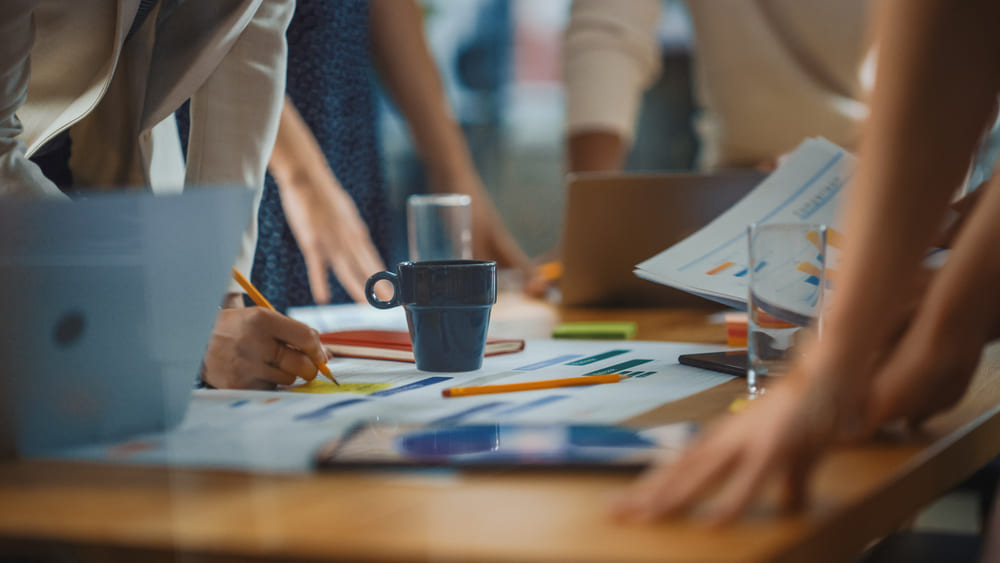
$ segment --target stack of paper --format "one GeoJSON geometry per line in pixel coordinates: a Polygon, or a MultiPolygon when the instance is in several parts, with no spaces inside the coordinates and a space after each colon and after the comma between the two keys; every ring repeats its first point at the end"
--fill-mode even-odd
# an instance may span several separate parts
{"type": "MultiPolygon", "coordinates": [[[[801,222],[834,225],[839,197],[851,174],[856,159],[843,149],[823,138],[805,140],[771,175],[740,201],[705,227],[681,242],[636,266],[634,273],[640,277],[718,301],[736,308],[746,307],[748,282],[748,259],[747,226],[752,223],[792,223],[801,222]]],[[[828,237],[828,245],[834,245],[833,237],[828,237]]]]}

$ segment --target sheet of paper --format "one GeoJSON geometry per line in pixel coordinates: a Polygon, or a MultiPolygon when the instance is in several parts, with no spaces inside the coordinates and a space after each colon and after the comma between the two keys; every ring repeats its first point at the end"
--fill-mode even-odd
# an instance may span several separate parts
{"type": "Polygon", "coordinates": [[[528,340],[524,352],[487,358],[479,371],[460,373],[432,373],[419,371],[410,363],[343,358],[328,365],[346,390],[335,395],[280,392],[196,390],[184,422],[171,432],[138,437],[125,443],[86,447],[60,452],[59,456],[140,463],[219,467],[264,471],[306,471],[312,466],[312,456],[319,446],[359,421],[375,419],[399,423],[528,422],[617,423],[658,406],[698,392],[728,380],[732,377],[677,364],[679,354],[721,350],[723,346],[635,341],[580,341],[528,340]],[[619,372],[630,377],[621,383],[452,398],[442,398],[441,391],[447,387],[520,382],[619,372]]]}
{"type": "MultiPolygon", "coordinates": [[[[846,151],[823,138],[805,140],[777,169],[748,195],[705,227],[681,242],[636,266],[635,273],[640,277],[707,297],[737,308],[745,307],[747,297],[748,261],[747,226],[752,223],[774,223],[805,222],[837,226],[836,214],[840,195],[854,168],[855,158],[846,151]]],[[[837,252],[839,235],[834,227],[828,230],[828,251],[837,252]]]]}
{"type": "Polygon", "coordinates": [[[321,332],[329,332],[347,330],[374,329],[395,330],[407,330],[405,313],[401,307],[389,309],[378,309],[366,303],[352,303],[348,304],[327,305],[307,307],[293,307],[288,310],[288,316],[305,324],[321,332]]]}

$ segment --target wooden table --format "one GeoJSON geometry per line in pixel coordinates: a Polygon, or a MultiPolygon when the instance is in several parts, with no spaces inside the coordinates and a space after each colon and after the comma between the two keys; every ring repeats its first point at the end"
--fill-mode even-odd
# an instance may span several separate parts
{"type": "MultiPolygon", "coordinates": [[[[837,561],[851,558],[873,539],[886,533],[1000,453],[1000,372],[1000,348],[990,350],[967,398],[952,412],[931,421],[925,438],[907,443],[880,443],[837,450],[819,465],[811,505],[800,514],[779,516],[762,505],[746,520],[728,529],[707,529],[691,521],[670,521],[644,526],[618,525],[605,518],[606,499],[631,481],[631,476],[581,473],[550,474],[360,473],[282,476],[204,470],[137,467],[31,460],[0,463],[0,552],[107,561],[379,560],[488,561],[837,561]]],[[[558,320],[630,319],[639,322],[638,338],[721,342],[724,328],[707,324],[705,311],[601,310],[551,310],[531,320],[537,332],[544,333],[558,320]]],[[[745,381],[735,380],[632,419],[635,425],[686,419],[708,419],[724,412],[730,401],[744,392],[745,381]]],[[[512,321],[501,315],[498,324],[512,321]]]]}

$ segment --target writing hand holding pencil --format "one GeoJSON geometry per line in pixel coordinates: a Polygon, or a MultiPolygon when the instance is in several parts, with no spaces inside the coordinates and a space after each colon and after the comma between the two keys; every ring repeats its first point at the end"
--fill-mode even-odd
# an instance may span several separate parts
{"type": "Polygon", "coordinates": [[[217,388],[274,389],[276,385],[291,385],[298,377],[310,381],[316,377],[318,370],[336,383],[326,364],[329,356],[319,339],[318,333],[306,325],[275,311],[266,300],[235,268],[232,275],[259,307],[223,309],[219,313],[205,357],[203,378],[207,384],[217,388]]]}

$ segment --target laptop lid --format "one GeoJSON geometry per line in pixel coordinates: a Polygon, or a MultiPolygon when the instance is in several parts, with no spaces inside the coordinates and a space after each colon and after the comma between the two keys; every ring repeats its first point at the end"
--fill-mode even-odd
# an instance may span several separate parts
{"type": "Polygon", "coordinates": [[[243,233],[249,221],[254,194],[243,187],[199,188],[179,195],[157,196],[143,192],[102,194],[75,201],[0,201],[0,309],[5,317],[0,325],[0,453],[34,454],[69,445],[118,440],[134,433],[164,430],[182,420],[243,233]]]}
{"type": "Polygon", "coordinates": [[[560,283],[563,306],[673,306],[678,307],[719,306],[711,301],[635,277],[633,271],[636,264],[691,235],[739,200],[766,176],[756,171],[730,171],[718,173],[670,173],[648,174],[596,173],[570,175],[567,180],[567,197],[562,239],[563,273],[560,283]]]}

